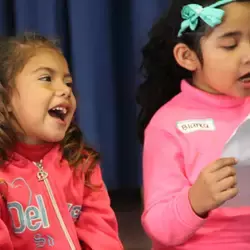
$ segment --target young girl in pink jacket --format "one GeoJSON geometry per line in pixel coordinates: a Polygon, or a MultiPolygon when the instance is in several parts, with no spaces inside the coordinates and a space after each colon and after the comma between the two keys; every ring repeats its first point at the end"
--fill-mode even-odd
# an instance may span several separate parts
{"type": "Polygon", "coordinates": [[[110,206],[110,200],[102,178],[99,162],[99,154],[84,144],[81,131],[72,120],[76,109],[76,100],[72,91],[72,77],[69,71],[68,65],[60,49],[51,41],[41,36],[34,34],[26,34],[19,37],[6,37],[0,38],[0,139],[0,156],[1,160],[0,177],[0,249],[9,250],[51,249],[66,250],[119,250],[123,248],[118,236],[118,229],[115,215],[110,206]]]}
{"type": "MultiPolygon", "coordinates": [[[[139,89],[137,99],[142,108],[138,120],[139,134],[144,147],[143,152],[144,211],[142,217],[142,223],[145,230],[152,240],[154,250],[250,250],[250,206],[231,207],[226,204],[238,195],[238,188],[236,172],[238,160],[235,153],[226,158],[222,157],[224,145],[245,119],[250,119],[250,0],[173,0],[169,11],[152,28],[149,41],[143,50],[143,71],[146,79],[139,89]]],[[[249,140],[247,133],[242,139],[249,140]]],[[[239,147],[241,142],[236,143],[235,148],[239,147]]]]}

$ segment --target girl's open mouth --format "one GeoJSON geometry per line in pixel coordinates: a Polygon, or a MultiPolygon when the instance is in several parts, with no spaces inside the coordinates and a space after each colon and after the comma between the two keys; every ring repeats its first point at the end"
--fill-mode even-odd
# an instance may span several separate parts
{"type": "Polygon", "coordinates": [[[51,117],[61,119],[59,120],[64,121],[66,116],[68,112],[68,109],[64,107],[58,106],[57,107],[50,109],[48,112],[51,117]]]}

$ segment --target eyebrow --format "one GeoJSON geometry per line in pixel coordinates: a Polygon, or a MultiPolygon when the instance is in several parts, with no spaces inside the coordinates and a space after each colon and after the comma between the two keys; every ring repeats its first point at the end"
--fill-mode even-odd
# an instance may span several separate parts
{"type": "Polygon", "coordinates": [[[232,31],[230,32],[224,33],[223,35],[219,36],[219,39],[228,38],[237,36],[241,36],[242,34],[242,32],[238,31],[232,31]]]}
{"type": "MultiPolygon", "coordinates": [[[[40,71],[47,71],[51,74],[55,74],[57,72],[55,70],[49,67],[40,67],[36,69],[31,73],[36,73],[40,71]]],[[[72,78],[72,75],[70,73],[66,73],[65,75],[64,73],[64,78],[72,78]]]]}

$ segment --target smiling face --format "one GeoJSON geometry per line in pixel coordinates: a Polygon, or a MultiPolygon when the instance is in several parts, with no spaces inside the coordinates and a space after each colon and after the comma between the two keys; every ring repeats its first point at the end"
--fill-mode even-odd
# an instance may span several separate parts
{"type": "Polygon", "coordinates": [[[203,60],[203,65],[200,65],[196,71],[194,79],[194,85],[201,89],[214,94],[223,94],[238,97],[250,96],[250,2],[236,2],[228,4],[223,7],[225,11],[225,17],[222,24],[218,26],[207,36],[201,39],[201,48],[203,60]]]}
{"type": "Polygon", "coordinates": [[[15,118],[13,121],[20,138],[23,142],[30,144],[37,144],[47,142],[58,142],[62,140],[72,120],[76,107],[76,101],[72,91],[72,78],[69,72],[68,65],[63,55],[54,49],[46,48],[39,48],[34,56],[30,58],[20,73],[15,77],[15,86],[12,92],[9,109],[15,118]]]}

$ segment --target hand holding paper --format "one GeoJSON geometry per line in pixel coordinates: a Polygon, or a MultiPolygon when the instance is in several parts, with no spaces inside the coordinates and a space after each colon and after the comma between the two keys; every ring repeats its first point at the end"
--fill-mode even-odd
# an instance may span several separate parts
{"type": "Polygon", "coordinates": [[[193,210],[198,216],[202,217],[206,217],[208,213],[212,210],[221,206],[226,201],[230,199],[235,196],[238,192],[236,185],[236,175],[234,167],[237,161],[233,158],[221,158],[223,159],[218,159],[208,165],[202,170],[197,179],[190,189],[189,192],[189,199],[193,210]]]}

